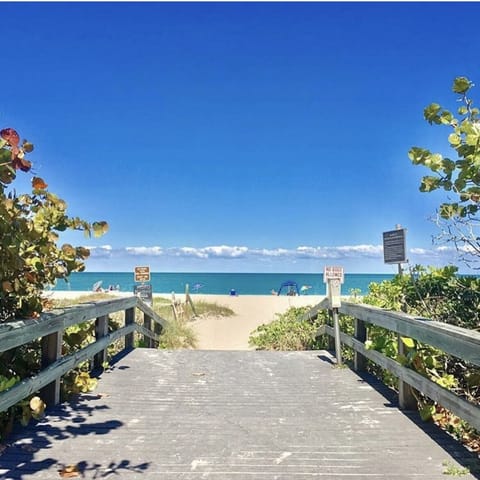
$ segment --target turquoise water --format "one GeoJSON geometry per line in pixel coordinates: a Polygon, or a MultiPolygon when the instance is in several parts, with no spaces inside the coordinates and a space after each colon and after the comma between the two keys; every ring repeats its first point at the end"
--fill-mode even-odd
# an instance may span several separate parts
{"type": "MultiPolygon", "coordinates": [[[[325,286],[322,274],[256,273],[152,273],[150,283],[154,293],[169,293],[173,291],[180,293],[185,292],[185,285],[189,284],[191,293],[216,294],[228,294],[232,288],[240,295],[268,295],[273,290],[278,290],[283,282],[291,280],[297,283],[299,288],[304,285],[313,287],[305,293],[312,295],[326,295],[325,286]]],[[[110,285],[119,286],[121,291],[132,292],[135,284],[133,272],[84,272],[72,274],[68,283],[60,280],[53,290],[72,290],[91,291],[94,284],[101,281],[103,289],[108,289],[110,285]]],[[[342,287],[342,294],[348,295],[352,289],[359,289],[362,295],[367,293],[369,283],[392,279],[395,275],[389,274],[346,274],[344,283],[342,287]]],[[[286,289],[281,291],[286,294],[286,289]]]]}

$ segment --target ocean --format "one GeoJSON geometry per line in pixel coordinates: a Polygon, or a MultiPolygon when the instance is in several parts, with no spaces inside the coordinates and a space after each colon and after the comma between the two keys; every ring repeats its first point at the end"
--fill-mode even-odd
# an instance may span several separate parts
{"type": "MultiPolygon", "coordinates": [[[[239,295],[266,295],[271,294],[272,290],[278,291],[284,281],[294,281],[301,291],[303,286],[312,288],[303,289],[302,294],[311,295],[326,295],[326,289],[323,280],[323,274],[291,273],[151,273],[151,285],[154,293],[184,293],[186,284],[188,284],[191,293],[214,294],[229,294],[232,289],[239,295]]],[[[124,292],[133,292],[135,284],[133,272],[83,272],[71,274],[68,283],[60,279],[52,290],[59,291],[91,291],[95,283],[101,282],[101,288],[108,290],[110,286],[124,292]]],[[[344,295],[349,295],[353,289],[358,290],[360,294],[366,294],[370,283],[393,279],[393,274],[347,274],[340,292],[344,295]]],[[[281,293],[286,295],[287,289],[283,288],[281,293]]]]}

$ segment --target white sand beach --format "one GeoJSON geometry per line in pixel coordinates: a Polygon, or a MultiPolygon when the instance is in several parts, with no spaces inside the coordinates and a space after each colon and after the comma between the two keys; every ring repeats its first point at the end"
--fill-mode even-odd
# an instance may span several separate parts
{"type": "MultiPolygon", "coordinates": [[[[271,322],[276,319],[276,314],[283,313],[291,307],[313,306],[319,303],[324,297],[314,295],[296,296],[250,295],[237,296],[219,295],[191,294],[193,302],[201,300],[214,303],[231,308],[235,312],[235,316],[227,317],[208,316],[193,320],[190,325],[196,333],[198,338],[197,349],[214,350],[249,350],[248,340],[250,335],[259,325],[271,322]]],[[[67,291],[54,291],[47,294],[53,298],[78,298],[84,295],[91,295],[93,292],[67,291]]],[[[108,292],[109,294],[119,296],[127,296],[132,294],[124,292],[108,292]]],[[[177,295],[177,300],[184,301],[184,295],[177,295]]],[[[160,296],[170,299],[170,294],[160,294],[160,296]]]]}
{"type": "Polygon", "coordinates": [[[200,299],[229,307],[235,312],[235,316],[229,317],[208,317],[199,319],[192,322],[192,326],[197,334],[198,338],[198,348],[210,350],[249,350],[248,340],[250,335],[259,325],[269,323],[276,319],[276,314],[285,312],[289,307],[313,306],[319,303],[324,297],[320,296],[291,296],[257,295],[232,296],[220,295],[203,295],[199,294],[191,296],[193,300],[200,299]]]}

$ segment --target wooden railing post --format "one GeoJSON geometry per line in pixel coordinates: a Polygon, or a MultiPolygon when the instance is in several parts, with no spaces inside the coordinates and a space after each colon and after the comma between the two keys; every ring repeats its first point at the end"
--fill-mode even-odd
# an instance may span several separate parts
{"type": "MultiPolygon", "coordinates": [[[[354,329],[354,335],[355,339],[363,343],[364,344],[367,339],[367,331],[365,322],[355,318],[354,329]]],[[[365,371],[366,369],[367,360],[365,356],[360,353],[356,350],[354,350],[354,371],[365,371]]]]}
{"type": "MultiPolygon", "coordinates": [[[[402,380],[398,378],[398,382],[399,408],[406,410],[417,410],[417,402],[415,397],[412,392],[412,388],[409,384],[402,380]]],[[[398,355],[405,356],[406,354],[406,347],[404,343],[400,334],[397,334],[398,351],[398,355]]]]}
{"type": "Polygon", "coordinates": [[[341,349],[340,330],[339,317],[338,312],[338,308],[334,307],[336,308],[332,308],[332,314],[334,325],[334,330],[335,338],[334,336],[335,350],[336,360],[338,366],[342,365],[342,354],[341,349]]]}
{"type": "MultiPolygon", "coordinates": [[[[132,325],[135,321],[135,307],[125,310],[125,326],[132,325]]],[[[134,335],[135,334],[131,333],[125,336],[125,349],[133,349],[134,347],[134,335]]]]}
{"type": "MultiPolygon", "coordinates": [[[[152,331],[152,321],[151,317],[144,313],[144,317],[143,324],[145,328],[151,331],[152,331]]],[[[143,341],[146,347],[149,348],[153,348],[154,344],[154,343],[153,339],[145,335],[143,337],[143,341]]]]}
{"type": "MultiPolygon", "coordinates": [[[[108,334],[108,315],[97,317],[95,324],[95,337],[97,341],[108,334]]],[[[107,353],[106,349],[98,353],[94,356],[93,369],[104,369],[104,363],[108,361],[107,353]]]]}
{"type": "MultiPolygon", "coordinates": [[[[162,325],[156,322],[155,321],[154,328],[154,333],[156,333],[159,337],[161,334],[163,329],[162,325]]],[[[158,348],[159,344],[160,343],[155,341],[154,344],[154,348],[158,348]]]]}
{"type": "MultiPolygon", "coordinates": [[[[335,350],[335,340],[333,336],[327,335],[327,348],[330,352],[335,350]]],[[[329,324],[333,329],[334,325],[333,310],[329,309],[328,311],[329,315],[329,324]]]]}
{"type": "MultiPolygon", "coordinates": [[[[58,331],[41,338],[41,366],[43,370],[62,356],[62,343],[63,335],[61,331],[58,331]]],[[[40,396],[45,403],[49,406],[57,405],[60,401],[60,385],[61,379],[58,378],[53,381],[41,389],[40,396]]]]}

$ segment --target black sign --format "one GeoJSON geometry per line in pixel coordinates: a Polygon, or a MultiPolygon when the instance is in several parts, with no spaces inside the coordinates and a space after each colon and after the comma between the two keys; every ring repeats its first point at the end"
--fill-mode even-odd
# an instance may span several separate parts
{"type": "Polygon", "coordinates": [[[383,241],[384,263],[393,264],[406,263],[406,248],[405,229],[398,229],[396,230],[388,231],[383,233],[383,241]]]}
{"type": "Polygon", "coordinates": [[[150,306],[152,306],[153,300],[152,289],[152,285],[150,284],[141,284],[143,285],[138,285],[134,286],[134,294],[140,298],[143,301],[150,306]]]}

